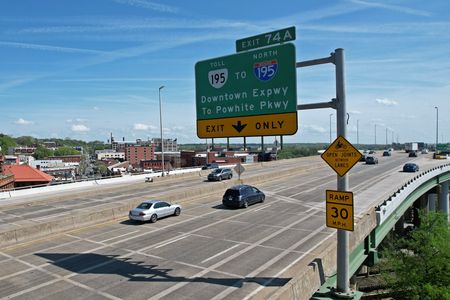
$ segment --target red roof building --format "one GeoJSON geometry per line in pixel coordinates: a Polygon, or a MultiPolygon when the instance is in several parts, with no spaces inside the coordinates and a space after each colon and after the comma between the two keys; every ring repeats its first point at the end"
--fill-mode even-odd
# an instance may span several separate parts
{"type": "Polygon", "coordinates": [[[3,175],[14,175],[15,187],[20,187],[34,185],[42,185],[49,184],[53,180],[53,176],[51,176],[39,170],[28,165],[3,165],[3,175]]]}

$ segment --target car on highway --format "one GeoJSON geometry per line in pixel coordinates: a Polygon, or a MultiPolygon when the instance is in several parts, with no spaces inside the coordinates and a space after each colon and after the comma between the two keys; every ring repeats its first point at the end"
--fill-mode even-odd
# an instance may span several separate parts
{"type": "Polygon", "coordinates": [[[370,150],[368,154],[375,154],[376,152],[377,151],[371,150],[370,150]]]}
{"type": "Polygon", "coordinates": [[[213,169],[219,168],[219,165],[216,163],[210,163],[212,164],[207,164],[203,166],[202,165],[202,170],[213,169]]]}
{"type": "Polygon", "coordinates": [[[383,156],[391,156],[391,151],[387,150],[386,149],[383,153],[383,156]]]}
{"type": "Polygon", "coordinates": [[[377,158],[373,156],[367,156],[365,160],[366,164],[378,164],[378,158],[377,158]]]}
{"type": "Polygon", "coordinates": [[[224,194],[222,199],[222,203],[225,207],[240,208],[246,208],[250,205],[256,203],[261,202],[261,203],[265,201],[265,194],[257,188],[253,186],[247,185],[236,185],[226,190],[224,194]]]}
{"type": "Polygon", "coordinates": [[[423,154],[428,154],[429,152],[429,150],[428,149],[424,149],[420,152],[423,154]]]}
{"type": "Polygon", "coordinates": [[[212,171],[207,177],[209,181],[220,181],[224,179],[231,179],[233,176],[232,170],[229,168],[220,168],[212,171]]]}
{"type": "Polygon", "coordinates": [[[416,151],[412,151],[408,153],[410,154],[407,156],[412,157],[417,157],[417,152],[416,151]]]}
{"type": "Polygon", "coordinates": [[[181,212],[181,206],[177,204],[171,204],[167,202],[159,200],[149,200],[141,203],[135,208],[129,211],[129,219],[133,221],[140,221],[142,222],[149,221],[152,223],[156,222],[160,218],[173,215],[175,216],[179,216],[181,212]]]}
{"type": "Polygon", "coordinates": [[[417,164],[413,163],[406,163],[403,167],[403,172],[415,172],[419,171],[419,166],[417,164]]]}

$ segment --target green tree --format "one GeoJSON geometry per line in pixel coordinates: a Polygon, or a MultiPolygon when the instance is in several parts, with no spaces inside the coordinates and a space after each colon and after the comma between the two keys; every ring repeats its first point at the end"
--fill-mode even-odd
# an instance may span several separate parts
{"type": "Polygon", "coordinates": [[[0,153],[4,154],[8,154],[8,148],[12,147],[16,147],[17,144],[16,144],[15,140],[7,135],[1,134],[0,135],[0,153]]]}
{"type": "Polygon", "coordinates": [[[41,160],[54,155],[54,151],[50,149],[46,148],[42,146],[38,146],[36,149],[34,154],[33,155],[34,158],[38,160],[41,160]]]}
{"type": "Polygon", "coordinates": [[[55,156],[75,155],[79,155],[80,153],[80,152],[72,148],[68,147],[61,147],[57,149],[56,149],[54,153],[55,156]]]}
{"type": "Polygon", "coordinates": [[[395,239],[388,243],[387,249],[383,251],[384,261],[381,265],[382,274],[395,299],[415,300],[424,299],[434,299],[439,300],[450,299],[450,228],[447,220],[447,216],[441,213],[431,213],[427,214],[421,213],[421,223],[419,228],[412,231],[408,236],[395,239]]]}
{"type": "Polygon", "coordinates": [[[32,146],[36,144],[37,143],[37,139],[33,137],[29,136],[23,136],[16,138],[17,145],[18,144],[22,146],[32,146]]]}

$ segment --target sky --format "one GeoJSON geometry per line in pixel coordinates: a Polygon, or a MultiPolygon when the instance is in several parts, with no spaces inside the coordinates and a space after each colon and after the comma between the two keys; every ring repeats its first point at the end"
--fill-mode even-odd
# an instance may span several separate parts
{"type": "MultiPolygon", "coordinates": [[[[179,143],[205,143],[196,134],[195,62],[236,53],[235,40],[292,26],[296,27],[296,62],[326,57],[338,47],[345,50],[345,75],[347,110],[349,114],[347,140],[363,144],[420,141],[435,144],[438,118],[438,142],[450,142],[450,2],[446,0],[424,1],[420,0],[252,1],[211,1],[87,0],[0,0],[0,132],[15,137],[26,135],[42,138],[65,138],[107,141],[112,133],[116,140],[146,139],[160,136],[159,99],[161,95],[164,138],[177,138],[179,143]]],[[[335,97],[335,70],[332,64],[297,69],[297,104],[327,102],[335,97]]],[[[295,135],[283,137],[285,143],[329,142],[331,126],[333,140],[336,135],[334,110],[330,109],[298,110],[298,130],[295,135]]],[[[260,142],[260,138],[248,138],[247,143],[260,142]]],[[[242,142],[242,138],[231,138],[230,142],[242,142]]],[[[225,143],[227,139],[214,139],[225,143]]],[[[265,137],[270,142],[275,138],[265,137]]]]}

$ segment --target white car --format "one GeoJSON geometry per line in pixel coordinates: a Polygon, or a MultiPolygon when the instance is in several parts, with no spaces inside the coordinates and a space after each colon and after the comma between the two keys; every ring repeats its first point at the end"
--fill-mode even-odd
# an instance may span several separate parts
{"type": "Polygon", "coordinates": [[[158,200],[148,200],[150,201],[145,201],[140,204],[135,208],[129,211],[129,219],[132,220],[146,222],[144,221],[149,221],[153,223],[157,221],[160,218],[172,215],[179,216],[181,212],[181,206],[177,204],[171,204],[167,202],[158,200]]]}

